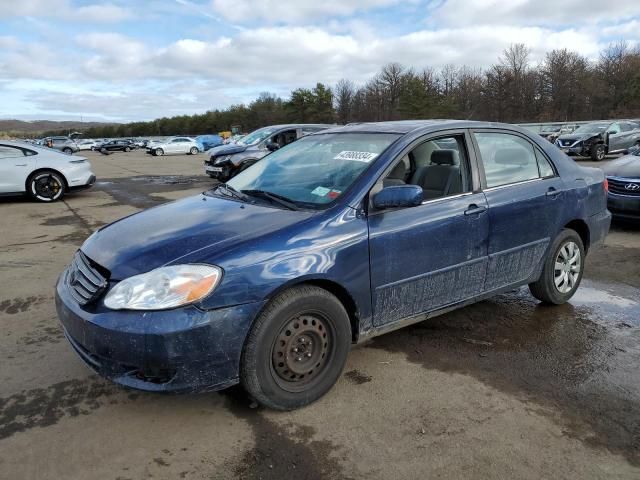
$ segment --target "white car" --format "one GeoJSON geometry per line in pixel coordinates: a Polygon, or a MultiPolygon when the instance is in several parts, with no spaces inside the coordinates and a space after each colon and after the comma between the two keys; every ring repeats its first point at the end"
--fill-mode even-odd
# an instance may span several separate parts
{"type": "Polygon", "coordinates": [[[158,156],[173,154],[190,154],[194,155],[200,153],[200,148],[193,138],[186,137],[173,137],[163,142],[155,143],[147,147],[149,153],[158,156]]]}
{"type": "Polygon", "coordinates": [[[99,143],[94,140],[84,139],[86,140],[80,140],[76,142],[80,151],[85,150],[93,150],[98,144],[99,143]]]}
{"type": "Polygon", "coordinates": [[[26,193],[36,200],[44,202],[52,202],[60,199],[65,193],[90,187],[95,183],[96,178],[87,159],[79,156],[70,156],[55,150],[38,146],[24,142],[0,140],[0,195],[22,194],[26,193]]]}

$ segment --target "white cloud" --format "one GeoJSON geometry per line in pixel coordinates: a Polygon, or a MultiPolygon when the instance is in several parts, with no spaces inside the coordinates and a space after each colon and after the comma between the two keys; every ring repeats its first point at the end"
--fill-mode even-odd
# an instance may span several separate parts
{"type": "Polygon", "coordinates": [[[607,4],[600,0],[547,0],[446,0],[429,14],[431,24],[462,25],[539,25],[547,26],[557,25],[582,25],[603,22],[613,22],[640,14],[639,0],[618,0],[612,4],[607,4]]]}
{"type": "Polygon", "coordinates": [[[110,3],[93,4],[74,7],[69,0],[3,0],[0,4],[0,18],[18,17],[22,16],[39,17],[51,17],[60,18],[77,22],[119,22],[133,17],[132,13],[126,8],[110,3]]]}
{"type": "Polygon", "coordinates": [[[212,7],[218,14],[233,21],[240,22],[262,20],[273,23],[290,22],[299,22],[309,20],[318,20],[329,17],[337,17],[350,15],[356,12],[401,3],[402,0],[211,0],[212,7]]]}

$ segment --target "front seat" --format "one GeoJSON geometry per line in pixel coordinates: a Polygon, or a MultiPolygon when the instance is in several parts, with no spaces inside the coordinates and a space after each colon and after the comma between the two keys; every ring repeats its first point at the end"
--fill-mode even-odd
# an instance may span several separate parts
{"type": "Polygon", "coordinates": [[[404,185],[406,184],[405,180],[406,176],[406,168],[405,164],[402,159],[392,170],[383,181],[383,187],[393,186],[404,185]]]}
{"type": "Polygon", "coordinates": [[[430,164],[417,169],[411,180],[411,184],[420,185],[423,189],[423,195],[425,199],[430,199],[437,198],[461,192],[461,182],[458,152],[454,150],[439,149],[432,152],[430,158],[430,164]]]}

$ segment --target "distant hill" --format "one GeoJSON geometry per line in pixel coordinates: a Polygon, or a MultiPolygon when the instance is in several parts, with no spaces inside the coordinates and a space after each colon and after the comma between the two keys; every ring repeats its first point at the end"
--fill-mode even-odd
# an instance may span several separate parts
{"type": "Polygon", "coordinates": [[[115,125],[115,123],[93,122],[65,121],[38,120],[30,121],[26,121],[11,119],[0,119],[0,134],[11,134],[17,136],[23,135],[28,136],[32,136],[46,132],[57,131],[77,130],[81,131],[93,127],[100,127],[110,125],[115,125]]]}

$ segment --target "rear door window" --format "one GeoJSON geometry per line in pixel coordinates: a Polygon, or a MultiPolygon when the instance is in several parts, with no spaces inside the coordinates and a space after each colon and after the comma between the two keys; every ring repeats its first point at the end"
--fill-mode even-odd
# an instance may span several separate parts
{"type": "MultiPolygon", "coordinates": [[[[531,143],[523,138],[513,134],[493,132],[474,132],[485,173],[487,187],[491,188],[536,179],[541,177],[535,149],[531,143]]],[[[550,165],[542,165],[543,172],[548,174],[550,165]]]]}

